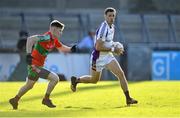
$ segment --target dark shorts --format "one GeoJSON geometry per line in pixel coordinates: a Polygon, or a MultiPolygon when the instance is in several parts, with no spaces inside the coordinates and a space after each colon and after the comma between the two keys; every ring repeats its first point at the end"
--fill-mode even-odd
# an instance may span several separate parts
{"type": "Polygon", "coordinates": [[[28,66],[28,79],[35,81],[36,81],[40,78],[47,79],[48,75],[49,75],[50,71],[42,67],[36,66],[28,66]]]}

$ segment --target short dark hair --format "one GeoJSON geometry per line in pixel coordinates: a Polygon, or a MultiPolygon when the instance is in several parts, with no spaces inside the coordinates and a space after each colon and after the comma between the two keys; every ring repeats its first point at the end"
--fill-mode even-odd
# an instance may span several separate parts
{"type": "Polygon", "coordinates": [[[107,15],[108,12],[116,12],[116,11],[113,7],[109,7],[104,10],[104,14],[107,15]]]}
{"type": "Polygon", "coordinates": [[[53,20],[50,24],[50,26],[53,26],[58,27],[64,29],[64,24],[60,22],[57,20],[53,20]]]}

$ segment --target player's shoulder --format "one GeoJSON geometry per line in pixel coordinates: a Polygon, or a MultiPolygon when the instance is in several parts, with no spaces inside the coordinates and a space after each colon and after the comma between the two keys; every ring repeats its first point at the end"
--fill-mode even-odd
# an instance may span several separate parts
{"type": "Polygon", "coordinates": [[[39,40],[42,41],[46,41],[50,40],[50,35],[38,35],[39,40]]]}
{"type": "Polygon", "coordinates": [[[45,33],[41,35],[38,35],[38,37],[40,40],[41,41],[47,41],[51,39],[51,34],[48,32],[45,33]]]}
{"type": "Polygon", "coordinates": [[[99,33],[100,33],[104,32],[107,28],[107,23],[105,21],[101,23],[97,31],[99,33]]]}
{"type": "Polygon", "coordinates": [[[101,27],[106,27],[107,25],[106,21],[103,21],[100,26],[101,27]]]}

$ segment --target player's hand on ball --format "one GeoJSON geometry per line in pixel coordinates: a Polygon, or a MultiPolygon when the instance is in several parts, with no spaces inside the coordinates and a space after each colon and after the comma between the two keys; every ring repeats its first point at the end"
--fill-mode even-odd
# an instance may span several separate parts
{"type": "Polygon", "coordinates": [[[123,54],[124,50],[119,48],[115,47],[115,52],[114,50],[115,55],[119,55],[123,54]]]}
{"type": "Polygon", "coordinates": [[[114,42],[114,46],[115,48],[114,52],[116,55],[120,55],[123,54],[124,50],[124,48],[122,44],[118,42],[114,42]]]}

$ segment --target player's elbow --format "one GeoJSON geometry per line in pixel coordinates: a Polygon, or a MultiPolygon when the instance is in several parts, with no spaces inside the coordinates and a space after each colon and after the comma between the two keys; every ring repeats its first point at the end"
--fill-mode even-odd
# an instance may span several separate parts
{"type": "Polygon", "coordinates": [[[31,37],[28,37],[27,40],[28,43],[31,39],[31,37]]]}
{"type": "Polygon", "coordinates": [[[32,37],[28,37],[27,40],[26,45],[28,45],[34,43],[33,38],[32,37]]]}
{"type": "Polygon", "coordinates": [[[95,46],[95,48],[98,52],[99,51],[99,47],[95,46]]]}
{"type": "Polygon", "coordinates": [[[100,39],[96,41],[95,49],[99,51],[101,51],[103,48],[104,42],[100,39]]]}
{"type": "Polygon", "coordinates": [[[101,50],[101,45],[97,44],[96,43],[95,48],[98,52],[99,51],[101,50]]]}

